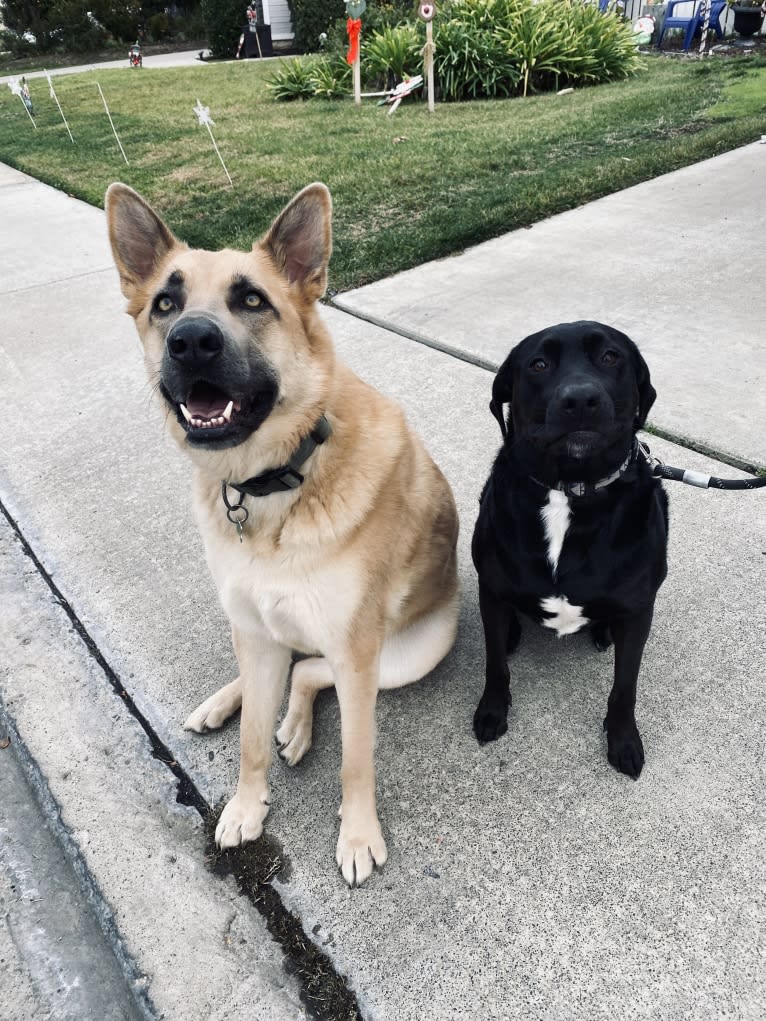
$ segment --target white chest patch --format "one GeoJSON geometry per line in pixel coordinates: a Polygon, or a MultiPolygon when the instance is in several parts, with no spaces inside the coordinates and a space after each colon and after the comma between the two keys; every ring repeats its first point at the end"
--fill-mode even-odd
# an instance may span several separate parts
{"type": "Polygon", "coordinates": [[[548,495],[548,502],[542,507],[540,512],[546,540],[548,545],[547,558],[551,565],[554,580],[556,576],[558,563],[566,534],[569,527],[571,516],[571,510],[569,499],[566,494],[558,490],[550,489],[548,495]]]}
{"type": "Polygon", "coordinates": [[[566,597],[552,596],[541,600],[541,607],[543,611],[555,615],[542,621],[543,626],[557,631],[559,637],[577,632],[590,621],[583,614],[583,608],[571,605],[566,597]]]}

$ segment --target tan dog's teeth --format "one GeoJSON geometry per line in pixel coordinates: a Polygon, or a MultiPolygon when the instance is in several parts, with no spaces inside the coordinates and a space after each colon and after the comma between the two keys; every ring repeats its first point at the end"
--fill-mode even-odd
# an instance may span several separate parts
{"type": "Polygon", "coordinates": [[[233,407],[233,402],[234,401],[230,400],[227,405],[222,414],[223,419],[227,422],[229,421],[232,413],[233,407]]]}
{"type": "Polygon", "coordinates": [[[191,414],[182,402],[179,406],[182,413],[188,424],[192,422],[192,418],[191,414]]]}

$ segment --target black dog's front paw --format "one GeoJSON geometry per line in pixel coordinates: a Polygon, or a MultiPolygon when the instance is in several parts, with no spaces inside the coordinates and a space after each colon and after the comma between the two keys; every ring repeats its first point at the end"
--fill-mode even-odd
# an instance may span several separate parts
{"type": "Polygon", "coordinates": [[[612,646],[612,636],[610,628],[607,623],[599,622],[591,625],[590,633],[594,645],[597,650],[601,652],[607,651],[612,646]]]}
{"type": "Polygon", "coordinates": [[[473,722],[474,732],[478,740],[482,744],[496,740],[506,732],[508,727],[507,720],[508,711],[510,704],[510,698],[499,701],[484,694],[482,697],[475,713],[473,722]]]}
{"type": "Polygon", "coordinates": [[[625,725],[615,725],[609,726],[608,717],[604,721],[604,728],[607,733],[607,755],[609,763],[620,772],[635,779],[640,776],[645,760],[644,751],[640,735],[635,722],[625,725]]]}

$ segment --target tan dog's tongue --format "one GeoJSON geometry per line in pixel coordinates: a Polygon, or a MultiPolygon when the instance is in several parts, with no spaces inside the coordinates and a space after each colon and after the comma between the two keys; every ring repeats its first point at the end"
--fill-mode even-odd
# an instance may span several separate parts
{"type": "Polygon", "coordinates": [[[200,396],[190,397],[187,401],[186,406],[191,415],[196,418],[207,419],[216,418],[222,416],[229,402],[225,395],[216,396],[208,395],[202,395],[200,396]]]}

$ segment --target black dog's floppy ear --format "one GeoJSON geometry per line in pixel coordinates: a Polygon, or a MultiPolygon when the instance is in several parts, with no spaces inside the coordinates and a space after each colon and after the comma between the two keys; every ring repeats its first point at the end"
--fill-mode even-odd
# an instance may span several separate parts
{"type": "Polygon", "coordinates": [[[639,397],[638,411],[636,421],[636,430],[642,429],[645,424],[648,414],[656,398],[656,392],[651,383],[649,369],[637,347],[633,345],[635,371],[639,397]]]}
{"type": "Polygon", "coordinates": [[[513,428],[511,415],[509,411],[507,420],[504,411],[504,405],[511,403],[513,390],[513,367],[512,363],[513,355],[513,350],[501,366],[494,379],[492,390],[492,398],[489,405],[490,410],[499,423],[503,438],[513,438],[513,428]]]}

